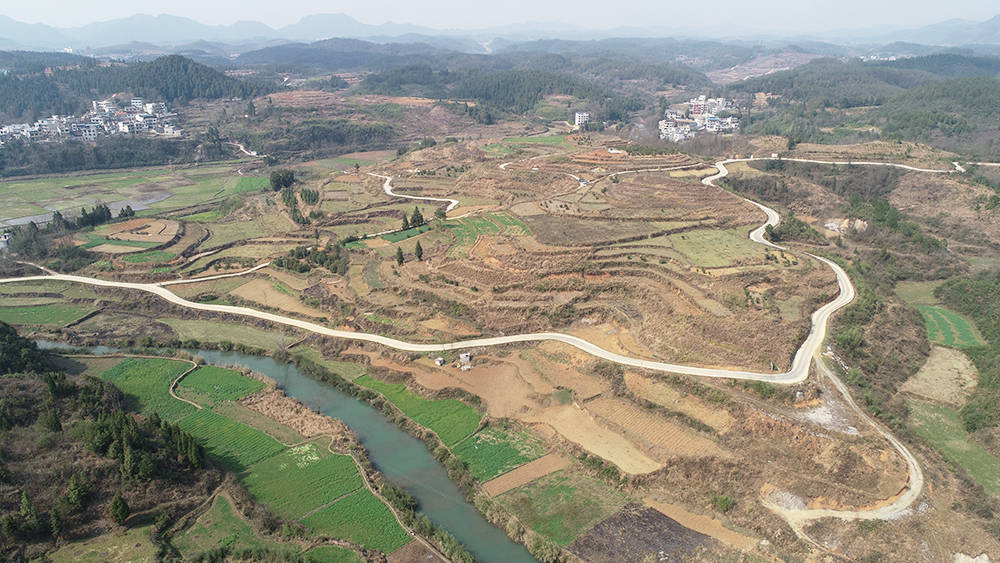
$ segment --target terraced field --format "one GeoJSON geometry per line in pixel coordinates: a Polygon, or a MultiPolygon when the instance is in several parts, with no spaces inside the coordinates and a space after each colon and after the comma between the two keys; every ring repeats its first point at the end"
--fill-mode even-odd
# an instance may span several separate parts
{"type": "Polygon", "coordinates": [[[179,383],[179,387],[191,389],[215,401],[237,401],[264,388],[264,382],[246,377],[236,371],[215,366],[202,366],[187,376],[179,383]]]}
{"type": "Polygon", "coordinates": [[[408,390],[404,384],[387,383],[365,375],[354,380],[354,383],[379,392],[408,416],[418,423],[436,432],[445,444],[451,446],[472,433],[478,425],[481,417],[473,408],[456,399],[429,400],[408,390]]]}
{"type": "Polygon", "coordinates": [[[454,453],[467,464],[474,477],[481,482],[489,481],[497,476],[540,457],[547,453],[542,441],[526,432],[505,430],[498,428],[487,428],[467,439],[453,449],[454,453]]]}
{"type": "Polygon", "coordinates": [[[335,536],[348,539],[371,549],[378,549],[386,553],[391,553],[408,543],[412,538],[397,524],[390,510],[366,488],[349,495],[303,519],[304,524],[318,534],[335,536]]]}
{"type": "Polygon", "coordinates": [[[285,446],[262,432],[206,409],[203,409],[181,419],[179,423],[180,427],[202,441],[208,453],[219,460],[228,470],[239,473],[245,470],[255,463],[275,455],[284,450],[285,446]]]}
{"type": "Polygon", "coordinates": [[[924,318],[928,338],[931,342],[954,348],[968,348],[983,345],[983,341],[971,322],[964,317],[944,307],[933,305],[922,305],[917,307],[924,318]]]}
{"type": "MultiPolygon", "coordinates": [[[[82,306],[60,303],[54,303],[46,305],[10,306],[0,306],[0,320],[9,324],[23,325],[64,326],[81,318],[91,312],[92,309],[82,306]]],[[[9,302],[5,299],[4,305],[9,302]]]]}
{"type": "Polygon", "coordinates": [[[195,407],[174,398],[169,394],[169,387],[176,378],[191,367],[190,363],[176,360],[143,358],[127,358],[102,374],[101,378],[113,383],[127,395],[130,403],[130,408],[146,416],[156,413],[165,421],[175,422],[197,411],[195,407]]]}
{"type": "Polygon", "coordinates": [[[600,398],[587,403],[587,409],[599,417],[650,444],[673,454],[697,457],[710,456],[727,456],[713,441],[696,434],[677,424],[618,399],[600,398]]]}

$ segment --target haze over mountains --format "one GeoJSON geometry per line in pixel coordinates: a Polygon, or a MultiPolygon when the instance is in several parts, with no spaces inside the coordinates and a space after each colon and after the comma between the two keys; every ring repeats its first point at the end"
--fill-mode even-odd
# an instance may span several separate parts
{"type": "Polygon", "coordinates": [[[918,28],[887,31],[883,28],[839,31],[826,33],[779,37],[772,34],[750,33],[738,35],[739,31],[732,28],[700,29],[696,32],[688,28],[672,25],[594,30],[563,23],[529,23],[471,30],[439,29],[407,24],[388,23],[377,25],[364,24],[345,14],[320,14],[305,16],[299,22],[276,29],[257,21],[240,21],[230,25],[206,25],[189,18],[169,15],[150,16],[140,14],[68,28],[22,22],[0,15],[0,49],[58,50],[63,49],[91,52],[137,42],[147,45],[175,46],[204,41],[244,47],[232,51],[286,42],[307,42],[333,37],[362,38],[378,41],[430,43],[438,47],[469,52],[489,52],[491,42],[499,38],[511,40],[529,40],[542,38],[595,39],[614,37],[679,37],[754,40],[771,39],[832,41],[843,44],[882,44],[896,41],[945,46],[1000,44],[1000,15],[982,22],[954,19],[918,28]]]}

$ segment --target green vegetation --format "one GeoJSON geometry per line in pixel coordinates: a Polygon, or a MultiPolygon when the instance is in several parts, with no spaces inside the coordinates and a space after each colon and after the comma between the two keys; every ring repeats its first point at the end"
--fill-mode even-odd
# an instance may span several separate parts
{"type": "Polygon", "coordinates": [[[515,229],[504,229],[505,233],[530,235],[531,231],[525,223],[519,219],[507,213],[494,213],[489,215],[489,218],[494,221],[505,227],[511,227],[515,229]],[[516,229],[520,229],[520,233],[516,233],[516,229]]]}
{"type": "Polygon", "coordinates": [[[242,472],[255,463],[275,455],[284,449],[283,445],[264,433],[206,409],[201,409],[181,419],[178,423],[182,429],[201,440],[209,454],[220,461],[225,468],[236,473],[242,472]]]}
{"type": "Polygon", "coordinates": [[[192,389],[216,401],[237,401],[264,388],[264,382],[244,376],[234,370],[211,366],[202,366],[187,376],[179,383],[180,387],[192,389]]]}
{"type": "Polygon", "coordinates": [[[158,250],[126,255],[121,259],[126,262],[133,263],[166,262],[175,259],[176,255],[172,253],[160,250],[158,250]]]}
{"type": "Polygon", "coordinates": [[[432,228],[427,224],[421,226],[382,235],[382,238],[392,243],[396,243],[429,231],[432,228]]]}
{"type": "Polygon", "coordinates": [[[282,348],[290,344],[297,338],[295,331],[281,332],[275,330],[269,331],[243,325],[215,321],[165,318],[159,319],[171,327],[177,334],[180,341],[192,340],[208,343],[219,343],[248,346],[259,348],[272,349],[282,348]]]}
{"type": "Polygon", "coordinates": [[[473,432],[479,424],[481,417],[476,410],[457,399],[430,400],[422,397],[408,390],[404,384],[386,383],[366,375],[353,380],[356,384],[379,392],[409,417],[419,424],[436,432],[443,442],[450,447],[473,432]]]}
{"type": "Polygon", "coordinates": [[[282,547],[282,544],[259,539],[249,525],[225,496],[217,495],[210,509],[203,514],[189,527],[179,534],[172,536],[171,542],[186,558],[222,547],[231,547],[235,549],[276,548],[282,547]]]}
{"type": "Polygon", "coordinates": [[[0,306],[0,321],[11,324],[21,325],[64,326],[81,318],[92,311],[88,308],[80,306],[60,303],[40,306],[10,307],[0,306]]]}
{"type": "Polygon", "coordinates": [[[322,453],[315,443],[307,443],[287,450],[251,467],[241,480],[251,494],[266,504],[278,515],[290,519],[300,519],[308,513],[364,486],[351,456],[322,453]]]}
{"type": "Polygon", "coordinates": [[[501,495],[497,499],[520,519],[526,526],[561,546],[566,546],[600,521],[623,507],[628,500],[624,495],[589,477],[564,470],[546,476],[501,495]]]}
{"type": "Polygon", "coordinates": [[[352,550],[345,548],[334,546],[321,546],[309,550],[305,555],[306,559],[311,563],[362,563],[362,559],[352,550]]]}
{"type": "Polygon", "coordinates": [[[763,250],[759,246],[749,240],[743,235],[730,230],[712,229],[698,229],[669,235],[668,239],[675,249],[683,254],[696,266],[709,268],[730,266],[744,260],[755,257],[763,256],[763,250]]]}
{"type": "Polygon", "coordinates": [[[101,378],[112,383],[125,393],[130,402],[129,408],[146,416],[156,413],[160,418],[169,422],[175,422],[198,410],[193,406],[174,399],[169,393],[169,387],[175,379],[192,366],[187,362],[176,360],[144,358],[127,358],[107,371],[101,374],[101,378]]]}
{"type": "Polygon", "coordinates": [[[453,451],[461,460],[467,464],[472,475],[480,482],[484,482],[517,467],[540,457],[547,452],[541,440],[524,431],[513,431],[490,427],[479,432],[455,447],[453,451]]]}
{"type": "Polygon", "coordinates": [[[806,242],[816,244],[827,244],[827,239],[810,225],[795,216],[794,212],[790,212],[777,226],[768,225],[765,229],[765,237],[772,242],[793,241],[806,242]]]}
{"type": "Polygon", "coordinates": [[[967,319],[943,307],[930,305],[917,306],[925,320],[928,339],[934,343],[956,348],[966,348],[980,346],[983,342],[967,319]]]}
{"type": "Polygon", "coordinates": [[[378,549],[386,553],[391,553],[408,543],[411,538],[396,522],[389,508],[366,489],[362,489],[306,517],[302,522],[316,533],[349,539],[371,549],[378,549]]]}
{"type": "Polygon", "coordinates": [[[221,212],[217,210],[211,210],[181,217],[180,220],[198,222],[211,223],[217,221],[221,216],[221,212]]]}
{"type": "Polygon", "coordinates": [[[922,401],[910,400],[909,405],[914,430],[940,453],[946,460],[959,466],[989,494],[995,496],[1000,496],[1000,461],[972,439],[966,432],[958,411],[952,408],[937,405],[922,401]]]}
{"type": "Polygon", "coordinates": [[[77,233],[76,238],[88,241],[81,245],[81,248],[90,249],[104,244],[127,247],[142,248],[151,248],[159,245],[159,243],[148,241],[137,241],[110,239],[100,235],[92,233],[77,233]]]}
{"type": "Polygon", "coordinates": [[[117,563],[124,563],[136,561],[155,561],[159,548],[150,539],[150,532],[154,526],[150,525],[130,529],[120,532],[105,534],[85,541],[68,543],[48,556],[54,563],[72,563],[80,561],[87,561],[117,563]]]}
{"type": "Polygon", "coordinates": [[[969,277],[961,277],[950,280],[936,289],[934,294],[948,307],[973,319],[979,332],[986,340],[986,345],[964,349],[979,372],[979,382],[968,402],[961,410],[961,417],[967,430],[971,432],[1000,424],[1000,273],[992,272],[969,277]]]}

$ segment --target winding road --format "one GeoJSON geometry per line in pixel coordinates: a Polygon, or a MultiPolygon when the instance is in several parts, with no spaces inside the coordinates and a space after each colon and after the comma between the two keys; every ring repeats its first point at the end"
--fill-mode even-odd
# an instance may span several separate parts
{"type": "MultiPolygon", "coordinates": [[[[789,370],[783,373],[765,373],[683,365],[629,357],[606,350],[582,338],[560,332],[545,332],[491,337],[444,343],[411,343],[375,334],[338,330],[307,321],[245,307],[192,302],[171,292],[166,286],[247,275],[269,265],[263,264],[242,272],[201,278],[183,279],[154,283],[140,283],[113,281],[75,275],[53,274],[1,279],[0,284],[54,280],[104,287],[136,290],[154,294],[173,304],[191,309],[260,319],[330,337],[370,342],[409,352],[434,352],[544,341],[562,342],[601,359],[636,368],[695,376],[760,381],[778,384],[795,384],[805,380],[814,361],[818,372],[829,379],[860,418],[867,422],[899,452],[908,465],[908,484],[902,493],[883,506],[859,511],[824,509],[809,509],[799,506],[784,506],[773,499],[764,499],[765,505],[786,519],[799,535],[806,537],[802,529],[807,522],[829,517],[847,520],[891,518],[904,513],[919,496],[923,486],[923,475],[917,460],[899,440],[865,413],[853,400],[847,388],[825,363],[821,354],[830,317],[854,299],[855,289],[845,271],[835,263],[823,257],[807,254],[812,258],[826,264],[835,274],[840,291],[837,297],[813,312],[811,330],[795,355],[789,370]]],[[[766,222],[748,235],[752,241],[778,249],[785,249],[766,240],[763,235],[767,225],[777,225],[781,218],[775,210],[754,201],[746,199],[765,213],[766,222]]],[[[931,170],[891,163],[818,161],[799,159],[782,159],[822,164],[891,166],[919,172],[948,173],[954,170],[931,170]]],[[[391,176],[370,174],[385,180],[383,188],[389,196],[449,203],[448,211],[460,203],[453,199],[410,196],[392,192],[391,176]]],[[[767,158],[726,159],[716,163],[717,173],[702,180],[709,187],[728,174],[727,164],[755,160],[772,160],[767,158]]],[[[506,170],[507,162],[500,166],[506,170]]]]}

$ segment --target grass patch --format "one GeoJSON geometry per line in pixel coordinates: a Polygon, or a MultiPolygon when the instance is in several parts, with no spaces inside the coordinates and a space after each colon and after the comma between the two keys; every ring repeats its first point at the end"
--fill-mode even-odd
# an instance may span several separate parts
{"type": "Polygon", "coordinates": [[[410,536],[398,525],[389,509],[366,488],[340,500],[328,507],[323,508],[301,521],[316,533],[348,539],[370,549],[377,549],[389,554],[405,545],[411,540],[410,536]]]}
{"type": "Polygon", "coordinates": [[[496,224],[483,217],[469,217],[462,220],[464,222],[471,228],[477,236],[482,235],[492,235],[499,234],[500,231],[496,224]]]}
{"type": "Polygon", "coordinates": [[[202,342],[220,342],[224,341],[251,346],[273,349],[283,348],[299,339],[296,331],[285,332],[268,331],[246,326],[222,323],[213,321],[163,318],[159,320],[170,326],[177,334],[179,339],[184,340],[192,339],[202,342]]]}
{"type": "Polygon", "coordinates": [[[367,244],[362,240],[356,240],[345,243],[343,246],[347,249],[350,250],[359,250],[367,248],[367,244]]]}
{"type": "Polygon", "coordinates": [[[384,235],[380,237],[392,243],[396,243],[431,230],[431,226],[426,224],[413,228],[384,235]]]}
{"type": "Polygon", "coordinates": [[[456,258],[464,256],[476,241],[478,237],[473,228],[460,220],[449,220],[444,223],[456,238],[454,245],[449,248],[447,252],[447,256],[456,258]]]}
{"type": "Polygon", "coordinates": [[[186,221],[209,223],[218,220],[221,216],[221,212],[217,210],[212,210],[181,217],[180,219],[186,221]]]}
{"type": "Polygon", "coordinates": [[[211,508],[199,517],[192,525],[182,532],[173,536],[171,542],[187,560],[198,554],[217,548],[230,547],[238,549],[270,548],[274,549],[291,548],[297,553],[298,547],[275,542],[265,541],[258,538],[251,527],[233,507],[226,497],[220,495],[215,497],[211,508]]]}
{"type": "Polygon", "coordinates": [[[911,400],[909,404],[910,410],[910,420],[916,432],[932,446],[939,451],[946,460],[961,467],[992,496],[1000,496],[1000,461],[981,446],[972,440],[965,430],[959,412],[955,409],[921,401],[911,400]]]}
{"type": "Polygon", "coordinates": [[[136,241],[111,239],[103,236],[90,233],[78,233],[75,237],[88,241],[79,246],[84,249],[91,249],[104,244],[134,248],[149,248],[157,246],[161,244],[156,242],[148,241],[136,241]]]}
{"type": "Polygon", "coordinates": [[[983,345],[983,341],[973,326],[966,318],[943,307],[931,305],[922,305],[917,307],[924,318],[928,338],[931,342],[954,348],[968,348],[983,345]]]}
{"type": "Polygon", "coordinates": [[[253,466],[241,480],[249,492],[272,509],[277,515],[291,519],[299,519],[311,511],[363,487],[362,479],[351,457],[346,455],[333,455],[322,452],[314,443],[307,443],[290,449],[253,466]]]}
{"type": "Polygon", "coordinates": [[[305,559],[311,563],[362,563],[362,560],[357,553],[350,549],[336,546],[321,546],[309,550],[305,555],[305,559]]]}
{"type": "Polygon", "coordinates": [[[504,233],[530,235],[532,230],[521,220],[507,213],[495,213],[490,215],[490,219],[506,227],[504,233]],[[516,229],[521,229],[519,234],[516,229]]]}
{"type": "Polygon", "coordinates": [[[201,409],[179,421],[180,427],[202,441],[208,453],[220,461],[223,466],[234,472],[242,472],[255,463],[275,455],[285,449],[282,444],[262,432],[206,409],[201,409]]]}
{"type": "Polygon", "coordinates": [[[408,416],[423,426],[435,431],[446,445],[451,446],[475,431],[481,418],[475,409],[456,399],[429,400],[409,391],[404,384],[386,383],[366,375],[353,380],[358,384],[381,393],[408,416]]]}
{"type": "Polygon", "coordinates": [[[131,263],[153,263],[166,262],[174,259],[176,255],[172,253],[161,250],[154,251],[151,251],[127,255],[122,258],[123,261],[131,263]]]}
{"type": "Polygon", "coordinates": [[[55,563],[85,561],[110,562],[118,562],[153,561],[157,560],[158,547],[151,542],[149,535],[152,525],[122,531],[113,531],[85,541],[70,543],[51,553],[47,557],[55,563]]]}
{"type": "Polygon", "coordinates": [[[763,256],[763,249],[751,241],[745,236],[732,230],[710,229],[697,229],[685,232],[673,234],[667,237],[674,248],[685,256],[693,265],[707,268],[731,266],[743,260],[763,256]]]}
{"type": "Polygon", "coordinates": [[[627,501],[625,496],[599,481],[583,475],[569,473],[565,469],[543,477],[499,496],[498,500],[516,515],[524,525],[562,546],[566,546],[599,522],[624,506],[627,501]]]}
{"type": "Polygon", "coordinates": [[[299,346],[292,349],[293,355],[303,358],[323,366],[344,378],[352,381],[366,373],[364,365],[352,362],[327,359],[321,353],[315,349],[307,346],[299,346]]]}
{"type": "Polygon", "coordinates": [[[156,413],[164,420],[175,422],[198,411],[195,407],[174,398],[169,394],[169,387],[178,376],[191,367],[189,363],[176,360],[144,358],[126,358],[115,366],[101,374],[101,378],[113,383],[127,395],[130,403],[129,408],[146,416],[156,413]]]}
{"type": "Polygon", "coordinates": [[[264,388],[264,382],[244,376],[234,370],[211,366],[202,366],[184,378],[179,385],[183,387],[192,389],[217,401],[237,401],[264,388]]]}
{"type": "Polygon", "coordinates": [[[526,432],[505,430],[497,428],[486,428],[454,448],[454,453],[463,461],[467,463],[472,474],[479,482],[484,482],[544,455],[546,450],[542,441],[526,432]]]}
{"type": "MultiPolygon", "coordinates": [[[[31,325],[64,326],[81,318],[91,312],[91,308],[59,303],[61,304],[40,305],[13,307],[0,307],[0,321],[16,325],[31,325]]],[[[8,302],[5,298],[4,303],[8,302]]]]}
{"type": "Polygon", "coordinates": [[[254,177],[244,176],[239,178],[231,193],[239,193],[262,190],[270,185],[270,181],[268,177],[254,177]]]}

